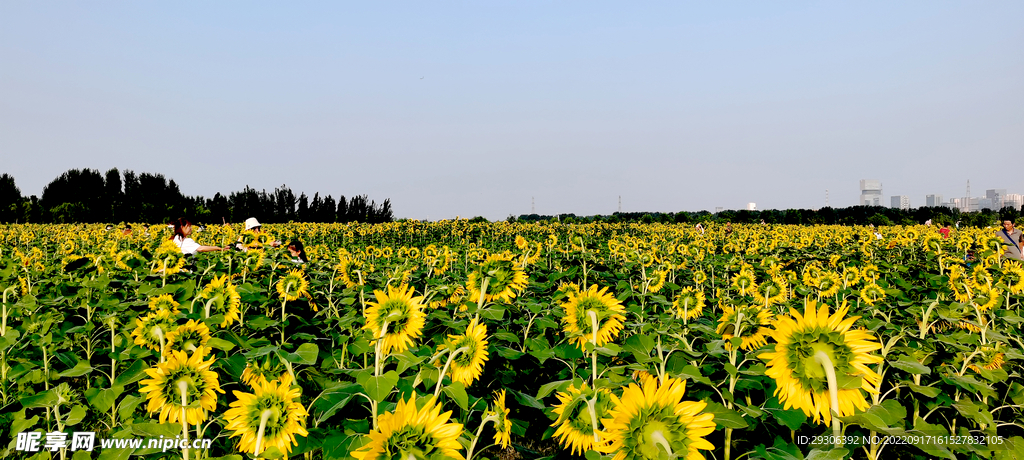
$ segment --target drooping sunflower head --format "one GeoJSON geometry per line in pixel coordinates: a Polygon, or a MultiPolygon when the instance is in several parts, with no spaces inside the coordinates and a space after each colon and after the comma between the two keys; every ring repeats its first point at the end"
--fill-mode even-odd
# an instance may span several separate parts
{"type": "Polygon", "coordinates": [[[248,361],[246,366],[241,376],[243,382],[251,387],[256,387],[258,382],[265,380],[279,380],[282,374],[286,373],[286,369],[274,354],[267,354],[267,355],[248,361]]]}
{"type": "Polygon", "coordinates": [[[856,267],[850,266],[846,266],[843,270],[843,274],[842,276],[843,280],[847,286],[854,286],[860,279],[860,273],[856,267]]]}
{"type": "Polygon", "coordinates": [[[296,269],[291,271],[285,276],[280,279],[276,284],[276,290],[279,296],[287,301],[293,301],[304,295],[308,295],[308,289],[309,283],[304,274],[301,270],[296,269]]]}
{"type": "Polygon", "coordinates": [[[516,263],[512,254],[503,253],[489,255],[484,262],[478,265],[469,273],[466,284],[467,290],[470,294],[470,302],[479,302],[483,280],[487,280],[484,302],[497,301],[509,302],[525,289],[528,283],[528,277],[521,267],[516,263]]]}
{"type": "Polygon", "coordinates": [[[190,319],[185,325],[179,326],[167,334],[166,338],[168,350],[181,351],[191,353],[207,344],[211,338],[209,329],[205,323],[200,322],[190,319]]]}
{"type": "Polygon", "coordinates": [[[421,335],[425,321],[425,315],[423,311],[423,296],[414,296],[414,289],[410,286],[402,285],[397,287],[387,286],[387,293],[379,290],[374,291],[376,301],[367,302],[365,328],[371,331],[375,339],[381,340],[382,353],[387,354],[392,352],[399,353],[411,347],[415,339],[421,335]]]}
{"type": "Polygon", "coordinates": [[[668,272],[665,270],[654,270],[649,274],[649,279],[648,292],[655,293],[659,292],[664,286],[668,276],[668,272]]]}
{"type": "Polygon", "coordinates": [[[495,429],[494,442],[504,449],[509,447],[512,424],[509,418],[510,412],[505,403],[506,392],[503,388],[495,394],[495,399],[490,412],[495,418],[495,429]]]}
{"type": "Polygon", "coordinates": [[[375,460],[419,458],[448,458],[454,460],[463,460],[462,447],[458,440],[463,430],[463,425],[450,421],[451,411],[441,413],[442,408],[433,397],[417,399],[415,393],[406,400],[400,400],[394,412],[387,412],[379,417],[378,428],[365,436],[366,444],[351,453],[357,460],[375,460]]]}
{"type": "Polygon", "coordinates": [[[162,309],[168,310],[175,315],[181,311],[178,308],[180,304],[169,294],[165,294],[149,299],[149,307],[151,311],[158,311],[162,309]]]}
{"type": "Polygon", "coordinates": [[[148,348],[155,351],[160,351],[162,337],[166,347],[167,336],[177,327],[172,314],[169,310],[164,309],[152,312],[136,319],[136,328],[132,333],[135,344],[148,348]]]}
{"type": "Polygon", "coordinates": [[[239,437],[238,450],[245,452],[254,452],[257,456],[271,446],[276,447],[281,453],[288,454],[293,446],[297,444],[296,436],[307,436],[305,421],[307,413],[300,400],[301,389],[294,385],[290,374],[284,373],[279,380],[268,381],[262,378],[254,386],[254,393],[232,392],[237,399],[224,414],[227,422],[225,428],[232,431],[231,437],[239,437]],[[256,451],[256,443],[261,423],[265,423],[263,435],[258,451],[256,451]]]}
{"type": "Polygon", "coordinates": [[[860,272],[863,279],[867,282],[876,282],[880,275],[880,271],[876,265],[872,263],[868,263],[861,268],[860,272]]]}
{"type": "Polygon", "coordinates": [[[734,307],[727,305],[722,305],[723,312],[716,331],[725,340],[724,347],[728,350],[733,350],[732,338],[737,337],[741,339],[740,348],[746,351],[761,347],[767,343],[767,338],[770,334],[769,327],[773,319],[771,312],[765,307],[758,305],[746,305],[734,307]]]}
{"type": "Polygon", "coordinates": [[[1002,268],[1003,273],[1002,278],[1002,282],[1010,293],[1016,295],[1024,291],[1024,268],[1019,262],[1013,261],[1005,261],[1002,268]]]}
{"type": "Polygon", "coordinates": [[[971,362],[968,367],[974,371],[980,373],[984,370],[992,370],[1001,369],[1005,363],[1005,355],[1002,349],[1003,344],[998,341],[991,345],[985,345],[978,348],[976,354],[972,353],[974,355],[971,362]]]}
{"type": "Polygon", "coordinates": [[[614,454],[613,460],[656,459],[674,458],[703,459],[700,450],[712,450],[715,446],[704,438],[715,430],[714,414],[702,412],[708,403],[696,401],[683,401],[685,382],[668,376],[662,383],[655,377],[646,377],[640,384],[632,383],[624,389],[620,399],[605,422],[612,442],[603,452],[614,454]]]}
{"type": "Polygon", "coordinates": [[[833,296],[838,293],[838,292],[842,286],[842,280],[838,273],[822,270],[815,282],[815,284],[811,286],[820,298],[825,298],[833,296]]]}
{"type": "Polygon", "coordinates": [[[749,291],[756,304],[767,307],[781,303],[787,300],[789,291],[788,281],[780,275],[776,275],[768,278],[764,281],[758,284],[755,289],[749,291]]]}
{"type": "Polygon", "coordinates": [[[732,286],[742,295],[746,295],[751,290],[756,288],[756,284],[753,272],[752,270],[742,270],[732,277],[732,286]]]}
{"type": "Polygon", "coordinates": [[[140,393],[145,394],[148,401],[147,411],[151,413],[158,412],[160,423],[182,423],[182,408],[185,407],[185,420],[190,426],[206,421],[208,412],[216,409],[217,392],[223,393],[219,386],[217,374],[209,369],[215,358],[203,361],[208,349],[200,347],[190,355],[180,351],[172,351],[167,361],[144,371],[150,378],[139,382],[141,386],[140,393]]]}
{"type": "Polygon", "coordinates": [[[153,254],[154,272],[169,275],[177,273],[183,268],[186,262],[185,258],[180,249],[172,240],[164,240],[153,254]]]}
{"type": "Polygon", "coordinates": [[[881,348],[870,331],[852,328],[858,317],[845,317],[849,309],[845,304],[830,316],[828,306],[823,303],[819,309],[813,300],[807,300],[805,311],[802,315],[795,310],[775,321],[771,335],[776,340],[775,351],[760,355],[769,363],[765,374],[775,380],[777,387],[775,394],[787,409],[796,407],[819,423],[831,423],[831,407],[827,380],[826,359],[834,368],[837,380],[839,408],[835,408],[840,416],[852,415],[857,409],[864,410],[870,407],[864,396],[865,391],[874,392],[882,377],[867,366],[881,362],[882,357],[870,353],[881,348]]]}
{"type": "Polygon", "coordinates": [[[696,270],[693,274],[693,280],[696,285],[700,285],[704,283],[707,279],[706,273],[702,270],[696,270]]]}
{"type": "Polygon", "coordinates": [[[969,303],[973,296],[973,285],[968,277],[966,276],[964,267],[959,265],[950,267],[949,273],[949,286],[952,293],[957,301],[963,303],[969,303]]]}
{"type": "Polygon", "coordinates": [[[580,290],[579,284],[572,282],[560,282],[558,286],[557,290],[567,295],[572,294],[579,294],[580,290]]]}
{"type": "Polygon", "coordinates": [[[569,294],[568,299],[562,306],[565,312],[563,319],[563,331],[569,335],[571,341],[575,342],[579,348],[584,349],[587,342],[596,342],[595,346],[599,347],[613,340],[622,329],[625,319],[624,313],[625,309],[621,302],[609,292],[607,287],[599,289],[596,284],[577,294],[569,294]],[[596,318],[597,330],[595,331],[593,323],[596,318]]]}
{"type": "Polygon", "coordinates": [[[696,318],[700,316],[705,306],[705,296],[702,290],[697,290],[692,287],[686,287],[681,290],[673,303],[678,317],[683,318],[688,321],[696,318]]]}
{"type": "Polygon", "coordinates": [[[1003,290],[993,287],[983,287],[976,290],[971,302],[982,312],[991,310],[999,306],[1003,298],[1003,290]]]}
{"type": "Polygon", "coordinates": [[[240,319],[240,308],[241,298],[235,287],[229,280],[227,274],[213,279],[206,285],[199,295],[199,299],[205,304],[209,304],[211,315],[221,314],[224,318],[220,325],[222,327],[227,327],[240,319]]]}
{"type": "Polygon", "coordinates": [[[452,381],[460,382],[467,387],[482,374],[484,363],[488,360],[486,325],[480,324],[478,318],[473,318],[467,327],[466,333],[462,335],[449,335],[448,340],[440,346],[440,350],[447,350],[453,353],[461,349],[456,356],[452,358],[450,368],[452,381]]]}
{"type": "Polygon", "coordinates": [[[334,267],[340,277],[347,287],[351,288],[363,285],[365,281],[364,263],[360,260],[354,257],[342,256],[340,262],[334,267]]]}
{"type": "Polygon", "coordinates": [[[611,441],[605,428],[607,421],[611,416],[611,411],[618,403],[618,398],[606,389],[592,389],[584,382],[580,387],[571,384],[565,392],[559,392],[555,395],[560,402],[554,408],[553,412],[557,418],[551,426],[557,427],[554,435],[562,446],[571,449],[572,455],[581,455],[589,450],[606,451],[611,441]],[[588,401],[595,400],[593,414],[588,401]]]}
{"type": "Polygon", "coordinates": [[[872,282],[863,287],[860,292],[860,298],[866,303],[870,305],[875,305],[875,303],[885,299],[886,295],[885,291],[879,286],[872,282]]]}

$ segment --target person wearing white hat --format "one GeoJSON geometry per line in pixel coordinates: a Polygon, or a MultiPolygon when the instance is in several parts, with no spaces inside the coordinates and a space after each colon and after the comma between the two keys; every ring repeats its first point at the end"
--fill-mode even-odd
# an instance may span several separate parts
{"type": "MultiPolygon", "coordinates": [[[[244,222],[244,226],[246,231],[251,231],[255,234],[262,233],[261,225],[258,220],[254,217],[249,217],[244,222]]],[[[244,244],[242,242],[242,238],[240,235],[239,242],[235,245],[238,249],[244,252],[248,251],[249,248],[244,244]]],[[[270,245],[275,248],[281,246],[281,241],[274,240],[276,241],[271,242],[270,245]]]]}

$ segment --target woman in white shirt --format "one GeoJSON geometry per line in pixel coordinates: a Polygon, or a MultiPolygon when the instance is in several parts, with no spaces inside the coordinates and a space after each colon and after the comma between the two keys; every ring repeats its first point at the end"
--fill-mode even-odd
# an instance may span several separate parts
{"type": "Polygon", "coordinates": [[[192,223],[184,218],[179,218],[172,224],[174,225],[172,240],[181,250],[183,254],[194,254],[198,252],[204,252],[219,251],[227,249],[213,246],[206,246],[196,243],[193,239],[189,237],[192,231],[192,223]]]}

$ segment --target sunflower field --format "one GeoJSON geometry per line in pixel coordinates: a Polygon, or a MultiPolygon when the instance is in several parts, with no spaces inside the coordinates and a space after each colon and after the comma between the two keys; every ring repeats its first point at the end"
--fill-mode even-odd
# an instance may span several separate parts
{"type": "Polygon", "coordinates": [[[503,459],[565,458],[606,459],[1024,459],[1024,384],[1021,380],[1024,265],[1004,258],[994,230],[964,229],[945,239],[933,227],[868,227],[755,225],[693,227],[663,224],[474,223],[458,220],[429,223],[267,225],[259,235],[228,226],[210,226],[192,236],[200,244],[223,247],[240,240],[245,249],[182,256],[162,225],[126,235],[97,225],[0,225],[0,454],[3,458],[64,459],[503,459]],[[310,261],[301,264],[283,248],[292,240],[303,241],[310,261]]]}

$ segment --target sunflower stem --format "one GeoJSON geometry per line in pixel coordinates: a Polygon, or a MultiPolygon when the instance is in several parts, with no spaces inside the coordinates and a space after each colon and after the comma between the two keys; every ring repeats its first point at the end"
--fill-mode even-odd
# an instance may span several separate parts
{"type": "MultiPolygon", "coordinates": [[[[189,437],[188,434],[187,408],[188,404],[187,399],[187,393],[188,383],[183,380],[178,380],[177,386],[181,396],[181,421],[184,441],[187,445],[189,437]]],[[[187,447],[183,449],[183,456],[184,460],[189,460],[189,450],[187,447]]]]}
{"type": "Polygon", "coordinates": [[[272,409],[265,409],[261,414],[259,429],[258,431],[254,449],[254,456],[258,456],[261,451],[262,443],[267,422],[272,413],[272,409]]]}
{"type": "Polygon", "coordinates": [[[598,328],[598,320],[596,312],[592,309],[587,311],[589,317],[590,317],[592,329],[592,343],[594,347],[592,354],[592,385],[596,390],[597,386],[596,384],[597,376],[597,350],[598,328]]]}
{"type": "Polygon", "coordinates": [[[151,330],[152,334],[157,336],[160,342],[160,363],[165,362],[165,337],[161,327],[159,326],[154,326],[151,330]]]}
{"type": "Polygon", "coordinates": [[[822,366],[826,374],[827,380],[829,386],[830,408],[831,413],[830,415],[833,431],[834,447],[842,447],[843,443],[842,441],[839,416],[838,389],[835,368],[829,356],[823,351],[817,351],[814,356],[815,361],[822,366]]]}
{"type": "Polygon", "coordinates": [[[465,460],[471,460],[477,443],[481,435],[483,430],[487,423],[497,423],[497,417],[493,415],[488,415],[482,420],[474,437],[467,451],[467,456],[466,454],[465,460]]]}
{"type": "Polygon", "coordinates": [[[484,301],[487,291],[487,287],[490,277],[485,276],[481,284],[481,289],[480,294],[478,300],[478,313],[483,307],[484,301]]]}
{"type": "Polygon", "coordinates": [[[660,430],[655,430],[651,435],[652,440],[657,444],[663,448],[664,448],[667,453],[669,459],[676,457],[672,450],[669,443],[660,430]]]}
{"type": "Polygon", "coordinates": [[[453,351],[447,358],[446,363],[441,373],[438,378],[434,393],[434,397],[437,398],[440,392],[443,380],[452,362],[457,355],[461,353],[465,352],[469,350],[469,346],[464,346],[453,351]]]}

